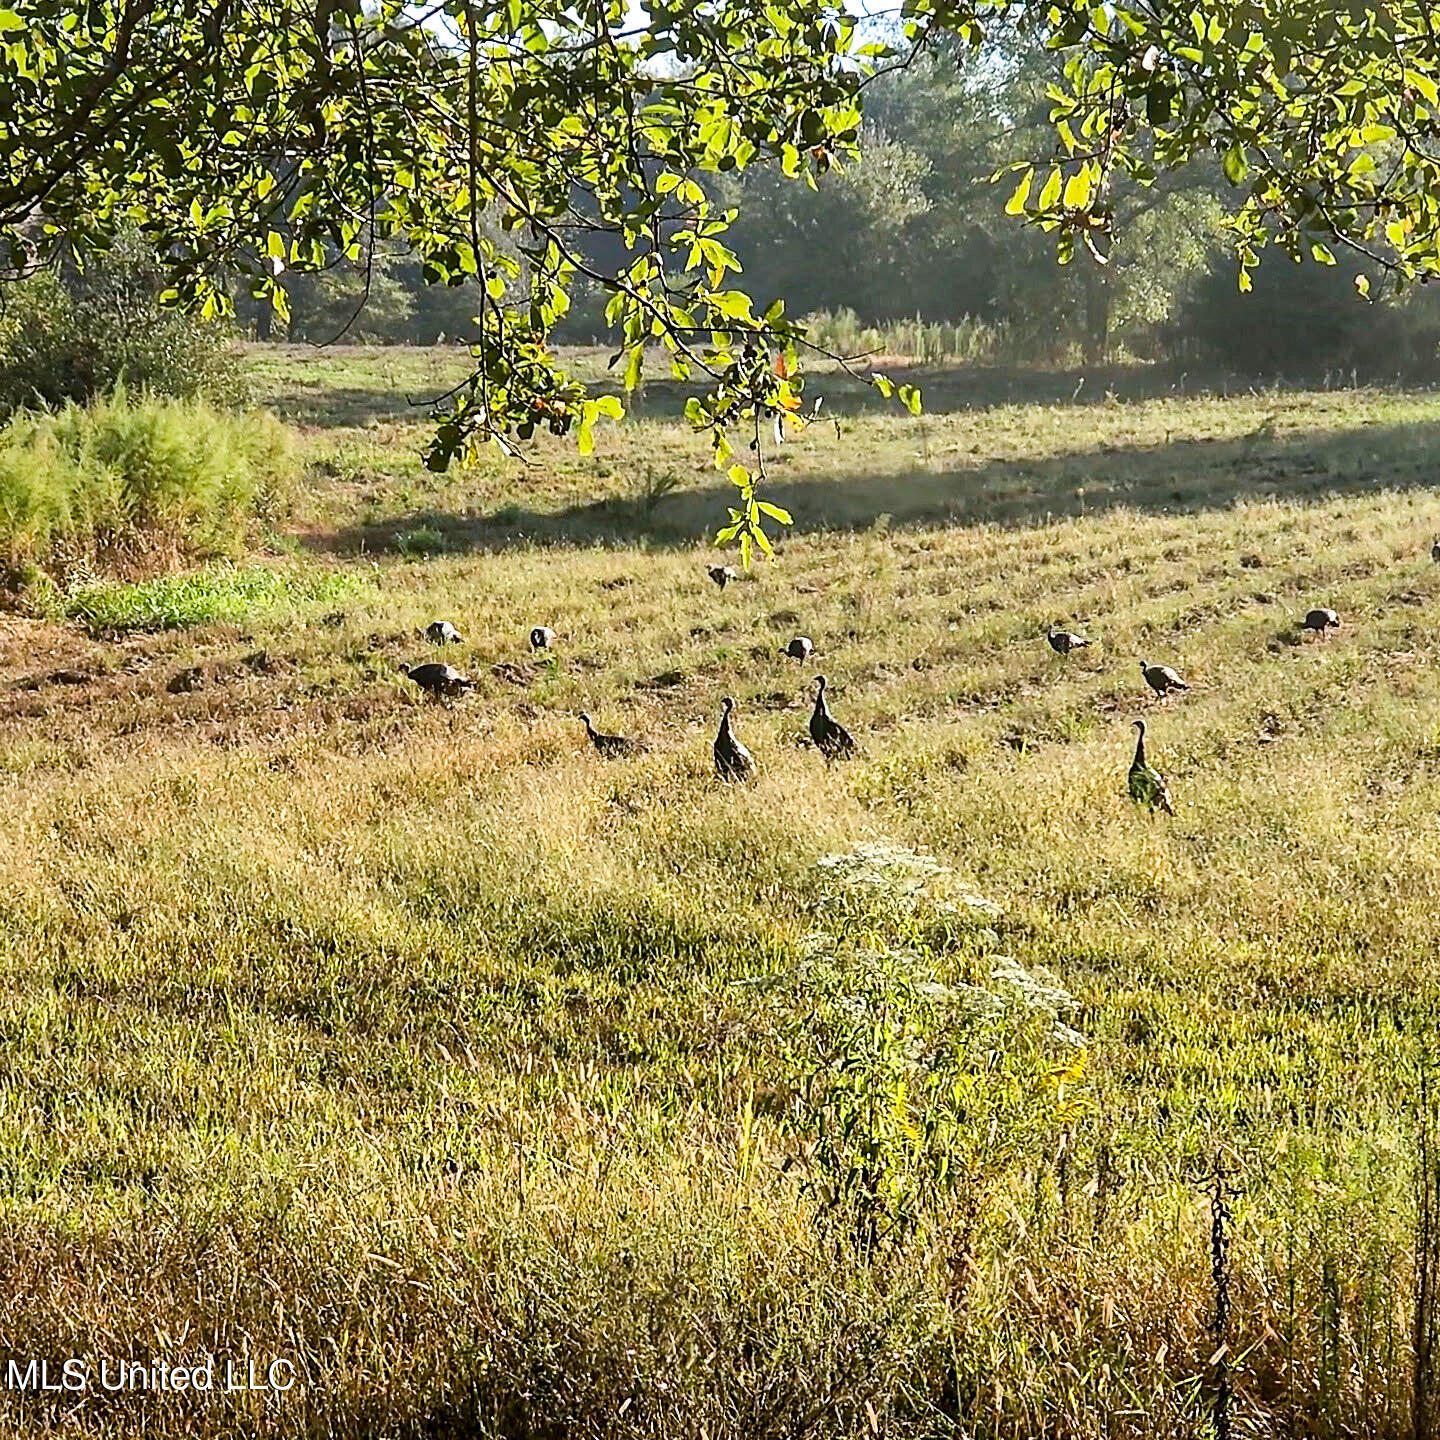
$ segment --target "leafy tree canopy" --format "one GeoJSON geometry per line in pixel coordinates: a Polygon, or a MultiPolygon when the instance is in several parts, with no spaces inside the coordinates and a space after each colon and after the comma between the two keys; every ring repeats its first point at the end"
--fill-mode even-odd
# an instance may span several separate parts
{"type": "Polygon", "coordinates": [[[1018,154],[1010,211],[1056,236],[1062,260],[1083,246],[1107,261],[1120,191],[1209,154],[1244,198],[1232,217],[1243,282],[1266,239],[1329,264],[1338,245],[1360,252],[1399,283],[1440,271],[1440,43],[1428,0],[1211,0],[1177,7],[1152,0],[911,0],[885,21],[814,0],[657,0],[641,13],[623,0],[202,0],[0,0],[0,261],[11,274],[105,250],[125,225],[138,225],[167,267],[173,299],[215,312],[227,305],[221,277],[236,273],[283,309],[282,274],[364,256],[390,238],[420,254],[431,282],[475,286],[475,374],[446,402],[430,455],[437,467],[485,440],[511,446],[543,427],[589,444],[595,420],[621,411],[618,399],[589,396],[557,368],[546,342],[580,281],[602,288],[624,341],[616,364],[628,390],[641,379],[647,345],[663,347],[676,377],[706,382],[688,410],[740,492],[724,537],[765,546],[764,520],[789,518],[763,500],[763,436],[772,415],[799,410],[804,337],[778,300],[763,309],[739,286],[716,176],[767,162],[802,182],[854,155],[868,78],[925,50],[980,50],[998,34],[1021,32],[1066,57],[1042,153],[1018,154]],[[595,262],[595,236],[614,237],[610,262],[595,262]]]}

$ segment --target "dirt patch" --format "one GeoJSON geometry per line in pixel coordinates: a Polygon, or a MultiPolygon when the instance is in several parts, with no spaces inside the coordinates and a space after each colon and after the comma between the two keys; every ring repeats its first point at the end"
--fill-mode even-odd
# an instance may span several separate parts
{"type": "Polygon", "coordinates": [[[166,685],[167,692],[173,695],[194,693],[210,686],[232,684],[255,675],[275,676],[295,672],[294,661],[279,657],[273,657],[262,649],[242,658],[223,658],[187,668],[176,673],[166,685]]]}
{"type": "Polygon", "coordinates": [[[507,684],[519,686],[529,686],[535,681],[535,672],[531,666],[519,665],[507,662],[502,662],[491,667],[491,675],[507,684]]]}

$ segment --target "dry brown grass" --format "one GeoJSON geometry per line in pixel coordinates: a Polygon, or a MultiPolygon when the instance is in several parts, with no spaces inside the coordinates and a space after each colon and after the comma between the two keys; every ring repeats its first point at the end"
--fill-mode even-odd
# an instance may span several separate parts
{"type": "MultiPolygon", "coordinates": [[[[608,435],[593,463],[543,452],[537,469],[426,480],[411,456],[417,429],[314,429],[305,542],[364,580],[329,624],[305,610],[109,641],[39,621],[0,628],[0,1196],[0,1347],[17,1356],[284,1355],[304,1376],[292,1398],[0,1398],[9,1433],[637,1436],[940,1435],[1188,1436],[1203,1432],[1213,1347],[1204,1178],[1219,1150],[1237,1174],[1234,1355],[1239,1413],[1255,1433],[1408,1434],[1416,1075],[1434,1025],[1440,751],[1428,397],[1299,395],[932,413],[923,432],[888,416],[847,415],[840,443],[812,431],[778,468],[799,523],[776,559],[720,593],[703,574],[715,493],[683,431],[657,418],[608,435]],[[815,1157],[817,1056],[840,1041],[874,955],[904,948],[934,984],[987,983],[997,952],[1059,977],[1087,1043],[1084,1067],[1023,1016],[976,1028],[896,988],[878,1002],[905,1038],[955,1055],[968,1106],[950,1139],[958,1172],[903,1245],[856,1256],[802,1188],[815,1157]],[[993,921],[823,900],[815,859],[880,839],[930,852],[1004,909],[993,921]],[[478,693],[451,710],[427,704],[396,673],[440,614],[466,636],[446,657],[478,677],[478,693]],[[803,743],[810,677],[823,669],[862,757],[828,768],[803,743]],[[1178,800],[1174,821],[1139,814],[1124,791],[1136,714],[1178,800]],[[707,749],[725,693],[762,770],[752,788],[716,784],[707,749]],[[641,461],[693,476],[638,535],[624,496],[641,461]],[[576,711],[653,743],[649,757],[606,764],[587,749],[576,711]],[[1140,685],[1139,657],[1174,664],[1193,689],[1158,703],[1140,685]],[[1052,621],[1092,633],[1097,646],[1063,662],[1043,642],[1052,621]],[[1297,637],[1292,618],[1316,602],[1346,623],[1325,641],[1297,637]],[[426,559],[384,548],[424,518],[444,544],[426,559]],[[524,635],[542,621],[561,634],[553,660],[529,655],[524,635]],[[803,670],[777,652],[798,631],[819,647],[803,670]],[[805,936],[820,928],[841,940],[818,970],[805,936]]],[[[878,1027],[876,1085],[913,1063],[878,1027]]]]}

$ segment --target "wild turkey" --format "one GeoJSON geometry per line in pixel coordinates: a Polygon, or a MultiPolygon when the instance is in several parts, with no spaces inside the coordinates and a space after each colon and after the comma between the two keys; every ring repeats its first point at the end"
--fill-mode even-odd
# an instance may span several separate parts
{"type": "Polygon", "coordinates": [[[1145,752],[1145,721],[1138,720],[1133,723],[1138,732],[1135,752],[1128,778],[1129,793],[1136,802],[1147,805],[1153,810],[1157,808],[1162,809],[1168,814],[1174,814],[1168,786],[1163,776],[1147,763],[1145,752]]]}
{"type": "Polygon", "coordinates": [[[647,753],[649,748],[644,742],[634,738],[600,732],[594,729],[590,716],[586,713],[581,713],[578,718],[584,723],[589,738],[597,752],[606,759],[638,756],[647,753]]]}
{"type": "Polygon", "coordinates": [[[833,718],[829,711],[825,696],[827,680],[822,674],[816,681],[817,686],[814,709],[809,724],[810,734],[815,744],[828,761],[853,754],[857,748],[856,743],[848,731],[833,718]]]}
{"type": "Polygon", "coordinates": [[[1431,551],[1432,562],[1440,563],[1440,537],[1437,537],[1432,544],[1431,551]]]}
{"type": "Polygon", "coordinates": [[[708,567],[707,572],[710,578],[723,590],[729,581],[738,578],[735,570],[727,566],[713,565],[708,567]]]}
{"type": "Polygon", "coordinates": [[[1140,664],[1145,681],[1155,693],[1163,697],[1171,691],[1183,691],[1189,688],[1176,671],[1165,665],[1152,665],[1142,660],[1140,664]]]}
{"type": "Polygon", "coordinates": [[[400,666],[400,671],[437,701],[462,695],[474,686],[474,682],[446,663],[431,662],[414,667],[404,664],[400,666]]]}
{"type": "Polygon", "coordinates": [[[425,634],[428,641],[433,644],[441,644],[462,643],[462,637],[452,623],[447,620],[436,620],[427,627],[425,634]]]}
{"type": "Polygon", "coordinates": [[[531,629],[529,638],[532,650],[549,649],[556,638],[556,632],[549,627],[541,625],[531,629]]]}
{"type": "Polygon", "coordinates": [[[802,663],[808,660],[814,651],[814,642],[807,636],[796,636],[788,644],[782,653],[802,663]]]}
{"type": "Polygon", "coordinates": [[[1047,635],[1048,643],[1055,652],[1062,655],[1067,655],[1077,649],[1088,646],[1093,642],[1073,632],[1061,629],[1051,629],[1047,635]]]}
{"type": "Polygon", "coordinates": [[[1309,611],[1302,622],[1304,628],[1323,636],[1327,628],[1338,628],[1341,622],[1337,612],[1327,608],[1317,608],[1309,611]]]}
{"type": "Polygon", "coordinates": [[[734,734],[731,721],[731,715],[736,703],[732,697],[725,697],[722,703],[722,717],[713,748],[717,772],[722,779],[731,782],[745,781],[753,777],[756,771],[756,765],[752,754],[734,734]]]}

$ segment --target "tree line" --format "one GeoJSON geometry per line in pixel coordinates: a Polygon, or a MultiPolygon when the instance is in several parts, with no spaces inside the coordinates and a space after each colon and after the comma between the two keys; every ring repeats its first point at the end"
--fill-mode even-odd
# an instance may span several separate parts
{"type": "MultiPolygon", "coordinates": [[[[748,292],[760,302],[782,295],[791,314],[812,318],[812,331],[842,351],[865,332],[878,339],[904,335],[903,322],[965,328],[965,340],[952,357],[1008,365],[1069,366],[1152,360],[1263,377],[1317,378],[1322,372],[1354,372],[1366,378],[1429,379],[1440,367],[1440,298],[1425,286],[1385,294],[1379,267],[1348,251],[1326,264],[1299,264],[1277,248],[1253,271],[1247,293],[1238,286],[1235,241],[1223,223],[1237,201],[1219,162],[1201,158],[1143,184],[1118,176],[1112,187],[1113,241],[1104,265],[1087,253],[1057,267],[1053,237],[1005,213],[1010,190],[994,178],[1014,155],[1042,150],[1051,125],[1051,90],[1065,59],[1034,35],[1015,30],[980,50],[934,50],[870,86],[857,156],[832,164],[811,188],[767,167],[700,177],[719,206],[736,212],[728,237],[748,292]],[[1357,292],[1362,277],[1375,299],[1357,292]]],[[[238,312],[246,329],[270,339],[428,344],[467,340],[475,328],[473,288],[427,284],[421,258],[400,245],[380,245],[319,272],[284,276],[289,313],[284,322],[238,293],[238,312]]],[[[582,277],[552,335],[563,344],[615,344],[618,332],[604,318],[609,292],[582,277]]],[[[622,262],[625,247],[603,235],[583,246],[598,266],[622,262]]]]}

